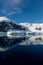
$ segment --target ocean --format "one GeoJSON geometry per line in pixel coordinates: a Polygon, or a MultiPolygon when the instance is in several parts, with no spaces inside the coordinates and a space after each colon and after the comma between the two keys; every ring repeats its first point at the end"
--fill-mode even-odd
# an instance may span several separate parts
{"type": "Polygon", "coordinates": [[[35,64],[39,63],[39,64],[43,62],[43,36],[41,35],[37,35],[39,36],[33,36],[21,38],[17,38],[13,37],[15,38],[4,37],[0,37],[0,63],[6,65],[10,65],[8,64],[15,65],[23,64],[21,65],[25,64],[29,65],[27,64],[35,64]]]}

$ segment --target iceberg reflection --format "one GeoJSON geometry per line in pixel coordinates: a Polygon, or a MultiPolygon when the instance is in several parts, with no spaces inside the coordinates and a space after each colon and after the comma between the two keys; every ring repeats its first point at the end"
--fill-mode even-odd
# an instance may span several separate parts
{"type": "Polygon", "coordinates": [[[40,36],[32,36],[28,38],[24,41],[21,43],[19,44],[22,45],[43,45],[43,35],[38,35],[40,36]]]}

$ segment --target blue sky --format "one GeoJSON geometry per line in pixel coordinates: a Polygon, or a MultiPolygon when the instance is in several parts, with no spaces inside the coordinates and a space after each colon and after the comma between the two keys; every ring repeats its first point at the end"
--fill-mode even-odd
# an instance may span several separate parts
{"type": "Polygon", "coordinates": [[[18,23],[21,22],[26,22],[35,23],[33,22],[37,23],[35,22],[40,23],[42,23],[43,21],[43,0],[0,0],[0,16],[5,16],[9,18],[10,18],[18,23]]]}

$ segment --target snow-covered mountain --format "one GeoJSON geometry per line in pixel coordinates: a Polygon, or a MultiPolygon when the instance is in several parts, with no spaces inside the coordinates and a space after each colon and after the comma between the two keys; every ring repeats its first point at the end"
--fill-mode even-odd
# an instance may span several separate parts
{"type": "Polygon", "coordinates": [[[43,23],[30,23],[24,22],[26,23],[19,23],[19,25],[21,25],[25,27],[32,32],[42,32],[43,34],[43,23]]]}
{"type": "Polygon", "coordinates": [[[16,22],[15,24],[15,21],[13,21],[10,19],[6,17],[0,17],[0,31],[7,31],[11,29],[14,30],[12,29],[21,30],[25,30],[25,28],[23,28],[20,24],[19,26],[16,22]]]}
{"type": "Polygon", "coordinates": [[[8,18],[6,17],[0,17],[0,22],[5,21],[10,21],[8,22],[12,21],[8,18]]]}
{"type": "Polygon", "coordinates": [[[13,21],[10,19],[6,17],[0,17],[0,31],[7,31],[11,29],[11,30],[15,30],[13,29],[18,30],[24,30],[22,31],[26,30],[25,31],[38,32],[43,32],[43,23],[28,23],[26,22],[17,24],[15,21],[13,21]]]}

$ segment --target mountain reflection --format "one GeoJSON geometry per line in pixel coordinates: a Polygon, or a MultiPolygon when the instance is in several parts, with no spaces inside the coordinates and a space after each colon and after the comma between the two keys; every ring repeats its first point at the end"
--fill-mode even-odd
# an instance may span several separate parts
{"type": "Polygon", "coordinates": [[[0,51],[5,51],[11,48],[12,47],[13,47],[17,44],[22,42],[22,41],[26,39],[27,38],[15,38],[15,37],[11,39],[12,38],[4,37],[0,37],[0,51]]]}
{"type": "Polygon", "coordinates": [[[17,38],[13,37],[12,38],[4,37],[0,37],[0,49],[3,50],[1,49],[8,50],[10,48],[15,46],[16,45],[43,45],[43,35],[38,35],[40,36],[33,36],[21,38],[17,38]]]}

